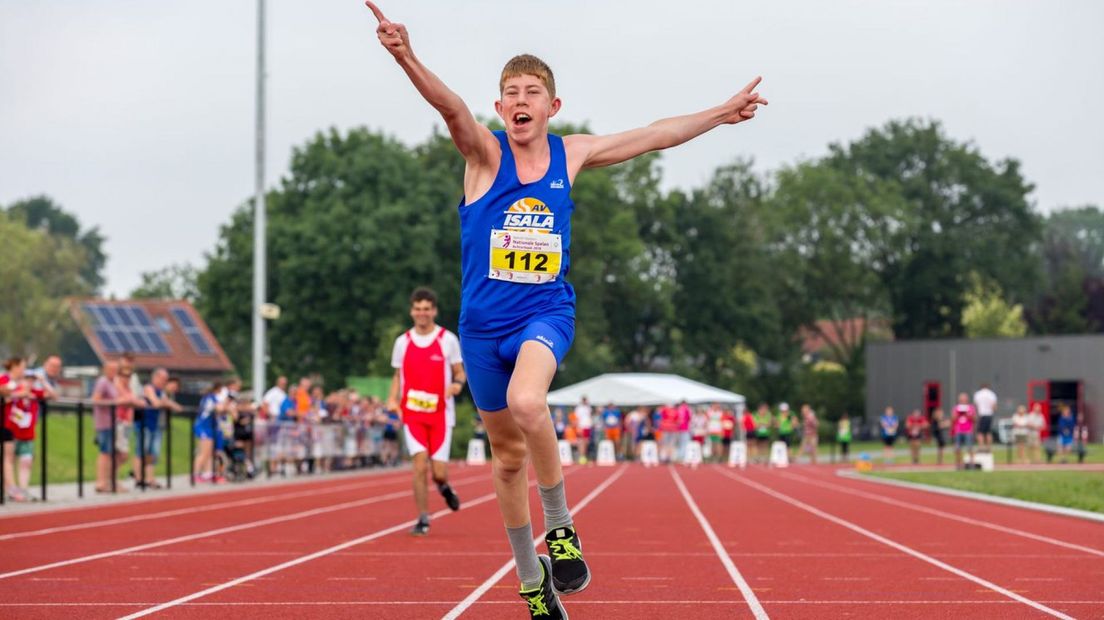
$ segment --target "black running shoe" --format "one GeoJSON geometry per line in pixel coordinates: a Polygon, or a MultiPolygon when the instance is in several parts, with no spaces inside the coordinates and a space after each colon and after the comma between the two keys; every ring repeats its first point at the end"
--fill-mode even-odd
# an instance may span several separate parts
{"type": "Polygon", "coordinates": [[[545,537],[545,541],[551,557],[552,571],[552,585],[557,593],[567,595],[582,591],[589,585],[591,577],[588,567],[582,556],[581,549],[581,542],[573,527],[561,527],[550,530],[545,537]]]}
{"type": "Polygon", "coordinates": [[[438,485],[438,489],[450,509],[456,511],[460,509],[460,499],[451,487],[451,486],[446,483],[438,485]]]}
{"type": "Polygon", "coordinates": [[[520,590],[519,595],[528,603],[531,620],[568,620],[568,615],[552,586],[552,564],[550,558],[544,554],[538,556],[542,571],[542,579],[540,584],[537,588],[530,590],[520,590]]]}
{"type": "Polygon", "coordinates": [[[413,536],[426,536],[429,532],[430,525],[428,520],[420,519],[415,523],[410,533],[413,536]]]}

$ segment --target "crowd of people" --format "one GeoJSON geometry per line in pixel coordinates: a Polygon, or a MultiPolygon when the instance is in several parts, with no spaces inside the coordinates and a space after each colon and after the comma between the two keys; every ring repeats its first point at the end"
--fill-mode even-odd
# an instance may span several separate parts
{"type": "MultiPolygon", "coordinates": [[[[595,458],[599,442],[610,439],[615,448],[615,458],[622,460],[639,459],[643,441],[655,441],[658,446],[659,462],[684,462],[689,444],[698,443],[707,461],[722,462],[728,460],[733,441],[747,441],[749,461],[766,463],[772,441],[785,442],[790,458],[806,454],[814,464],[817,460],[820,420],[809,404],[801,405],[799,416],[793,413],[787,403],[780,403],[773,412],[768,404],[762,403],[754,414],[745,412],[742,408],[723,407],[717,403],[693,406],[685,401],[653,407],[635,406],[626,412],[612,402],[597,410],[585,396],[570,412],[558,406],[551,411],[557,438],[571,444],[574,458],[582,463],[595,458]]],[[[846,430],[843,440],[850,443],[850,431],[846,430]]]]}
{"type": "MultiPolygon", "coordinates": [[[[916,408],[904,420],[903,435],[908,443],[912,464],[919,464],[922,446],[930,441],[936,445],[936,465],[944,463],[944,450],[948,443],[953,445],[955,468],[962,469],[975,462],[977,453],[991,453],[993,448],[995,423],[998,399],[989,384],[983,384],[974,394],[960,393],[949,416],[941,407],[935,407],[928,415],[916,408]]],[[[1035,402],[1030,409],[1023,405],[1018,405],[1010,420],[1010,440],[1015,449],[1015,461],[1019,464],[1043,463],[1043,449],[1052,429],[1041,403],[1035,402]]],[[[1055,436],[1048,451],[1066,463],[1076,447],[1088,442],[1088,429],[1083,413],[1076,416],[1068,403],[1059,403],[1057,420],[1053,426],[1055,436]]],[[[884,446],[885,460],[892,461],[895,444],[902,435],[901,420],[890,405],[878,420],[878,431],[884,446]]]]}

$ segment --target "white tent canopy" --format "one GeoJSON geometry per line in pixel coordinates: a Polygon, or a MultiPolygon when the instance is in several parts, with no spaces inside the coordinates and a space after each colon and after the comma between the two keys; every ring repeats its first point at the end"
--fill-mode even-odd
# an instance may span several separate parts
{"type": "Polygon", "coordinates": [[[705,404],[714,403],[743,406],[746,401],[745,396],[671,374],[637,373],[607,373],[549,393],[548,400],[550,406],[576,406],[584,395],[592,405],[601,406],[611,402],[618,406],[654,406],[679,403],[684,400],[691,404],[705,404]]]}

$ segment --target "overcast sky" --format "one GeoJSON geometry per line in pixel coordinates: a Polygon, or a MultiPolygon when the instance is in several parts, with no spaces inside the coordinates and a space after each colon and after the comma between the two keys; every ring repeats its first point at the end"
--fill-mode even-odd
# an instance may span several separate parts
{"type": "MultiPolygon", "coordinates": [[[[827,143],[853,141],[867,128],[908,115],[940,119],[953,139],[973,141],[990,160],[1017,157],[1036,189],[1032,197],[1039,211],[1088,203],[1104,205],[1104,2],[983,0],[791,0],[770,2],[533,0],[381,0],[390,19],[407,24],[415,52],[480,115],[492,115],[500,67],[514,53],[533,52],[552,65],[564,106],[559,119],[587,123],[598,133],[618,131],[721,103],[758,73],[765,77],[760,90],[772,104],[751,123],[721,128],[663,156],[667,187],[701,186],[715,167],[740,156],[753,156],[762,172],[825,153],[827,143]]],[[[139,274],[181,261],[200,266],[229,216],[253,191],[255,1],[246,0],[0,0],[0,205],[43,192],[107,236],[107,292],[124,296],[139,282],[139,274]]],[[[322,128],[367,125],[414,145],[441,123],[375,39],[373,18],[358,0],[269,0],[268,186],[285,174],[291,150],[322,128]]]]}

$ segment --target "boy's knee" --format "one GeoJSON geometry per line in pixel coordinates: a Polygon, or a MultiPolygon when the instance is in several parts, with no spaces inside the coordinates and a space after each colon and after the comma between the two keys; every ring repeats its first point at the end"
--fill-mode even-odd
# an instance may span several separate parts
{"type": "Polygon", "coordinates": [[[510,394],[508,398],[510,412],[516,423],[523,433],[529,434],[537,430],[548,421],[549,416],[547,402],[541,394],[510,394]]]}
{"type": "Polygon", "coordinates": [[[505,442],[492,445],[492,462],[494,473],[501,476],[511,476],[523,471],[527,461],[526,445],[522,442],[505,442]]]}

